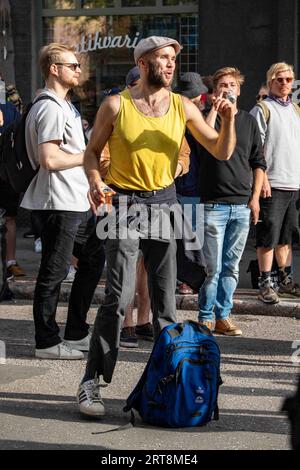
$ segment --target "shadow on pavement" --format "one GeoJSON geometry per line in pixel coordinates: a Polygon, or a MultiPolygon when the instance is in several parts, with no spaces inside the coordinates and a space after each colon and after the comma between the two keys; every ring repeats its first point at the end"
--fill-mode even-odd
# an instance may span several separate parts
{"type": "Polygon", "coordinates": [[[105,404],[107,415],[99,419],[82,416],[78,410],[75,396],[63,396],[39,394],[0,392],[1,403],[0,404],[0,414],[6,414],[14,416],[20,416],[38,419],[51,420],[76,423],[92,422],[100,424],[105,424],[124,425],[129,421],[128,414],[123,413],[122,409],[125,405],[125,400],[117,399],[105,399],[105,404]]]}
{"type": "MultiPolygon", "coordinates": [[[[270,380],[274,380],[274,371],[248,370],[242,370],[242,376],[245,378],[257,378],[270,380]]],[[[294,376],[293,371],[287,372],[276,371],[276,379],[281,379],[281,384],[285,385],[288,383],[294,383],[295,379],[295,374],[294,376]]],[[[226,371],[222,371],[222,375],[223,381],[225,376],[237,377],[241,376],[241,370],[227,370],[226,371]]],[[[280,382],[275,382],[278,383],[280,382]]]]}
{"type": "MultiPolygon", "coordinates": [[[[74,397],[51,395],[36,394],[10,393],[0,392],[1,404],[0,413],[16,416],[28,417],[38,419],[61,421],[79,424],[90,423],[92,424],[90,432],[107,431],[102,425],[109,425],[115,427],[126,425],[129,421],[129,414],[124,414],[122,410],[125,403],[124,400],[116,399],[105,399],[105,403],[107,411],[107,415],[100,419],[86,418],[79,414],[74,397]],[[97,430],[97,423],[99,427],[97,430]]],[[[206,426],[199,428],[179,428],[181,429],[155,427],[162,432],[218,432],[257,432],[277,434],[288,434],[288,420],[278,412],[270,411],[259,411],[243,409],[220,409],[220,421],[212,421],[206,426]]],[[[234,387],[228,387],[225,393],[244,394],[244,389],[234,389],[234,387]]],[[[153,429],[154,426],[149,426],[145,424],[137,417],[136,423],[138,428],[146,428],[153,429]]],[[[257,389],[257,396],[263,395],[268,391],[265,389],[257,389]]]]}
{"type": "Polygon", "coordinates": [[[94,450],[96,451],[107,450],[107,448],[100,446],[83,445],[69,444],[54,444],[43,442],[30,442],[14,440],[2,440],[0,443],[0,450],[94,450]]]}

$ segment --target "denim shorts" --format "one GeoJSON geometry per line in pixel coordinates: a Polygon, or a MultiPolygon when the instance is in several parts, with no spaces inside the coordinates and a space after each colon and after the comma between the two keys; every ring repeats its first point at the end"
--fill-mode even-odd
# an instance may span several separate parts
{"type": "Polygon", "coordinates": [[[260,198],[260,213],[259,220],[262,222],[258,222],[256,226],[256,247],[274,248],[278,245],[291,245],[293,240],[293,235],[298,233],[298,212],[296,206],[296,202],[298,199],[298,191],[287,191],[275,189],[272,189],[272,196],[267,198],[260,198]]]}

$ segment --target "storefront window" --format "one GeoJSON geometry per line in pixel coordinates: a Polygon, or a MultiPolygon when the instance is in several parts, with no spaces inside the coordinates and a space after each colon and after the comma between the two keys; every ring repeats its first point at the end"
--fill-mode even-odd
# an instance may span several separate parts
{"type": "Polygon", "coordinates": [[[43,0],[43,8],[48,9],[74,9],[76,6],[76,1],[74,0],[43,0]]]}
{"type": "Polygon", "coordinates": [[[163,0],[163,6],[183,5],[187,5],[196,4],[198,3],[198,0],[163,0]]]}
{"type": "Polygon", "coordinates": [[[84,9],[85,8],[106,8],[115,7],[115,0],[93,0],[91,1],[87,0],[82,1],[84,9]]]}
{"type": "Polygon", "coordinates": [[[129,69],[134,66],[133,52],[140,39],[153,35],[165,36],[177,39],[183,46],[182,52],[178,57],[176,76],[180,73],[198,70],[198,43],[197,39],[198,29],[198,16],[191,14],[171,14],[167,15],[125,15],[65,17],[52,17],[44,18],[44,45],[53,41],[65,44],[75,45],[82,70],[80,86],[75,91],[74,99],[77,103],[82,115],[91,122],[93,121],[98,107],[104,95],[105,90],[117,87],[123,89],[125,85],[125,78],[129,69]]]}
{"type": "MultiPolygon", "coordinates": [[[[83,8],[109,8],[118,6],[125,7],[145,7],[160,6],[156,4],[162,1],[162,6],[169,6],[192,5],[197,5],[198,0],[135,0],[81,0],[79,5],[83,8]]],[[[42,4],[44,9],[73,9],[79,6],[77,0],[43,0],[42,4]]]]}
{"type": "Polygon", "coordinates": [[[122,0],[122,7],[127,7],[146,6],[156,6],[156,0],[122,0]]]}

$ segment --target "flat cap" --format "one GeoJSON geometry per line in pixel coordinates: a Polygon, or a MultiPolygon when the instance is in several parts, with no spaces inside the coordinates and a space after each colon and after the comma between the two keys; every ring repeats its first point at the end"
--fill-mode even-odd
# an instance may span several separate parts
{"type": "Polygon", "coordinates": [[[137,45],[134,50],[134,58],[136,65],[139,59],[145,54],[149,52],[153,51],[169,46],[173,46],[177,55],[181,52],[182,46],[174,39],[166,37],[156,36],[150,36],[150,37],[142,39],[137,45]]]}

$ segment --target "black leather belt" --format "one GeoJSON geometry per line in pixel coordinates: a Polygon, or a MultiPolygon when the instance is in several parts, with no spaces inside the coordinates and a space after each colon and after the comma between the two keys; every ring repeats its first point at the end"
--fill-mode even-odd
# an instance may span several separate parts
{"type": "Polygon", "coordinates": [[[118,187],[114,185],[110,185],[111,188],[115,191],[119,193],[132,196],[133,195],[135,195],[142,198],[149,198],[154,196],[159,192],[164,190],[165,188],[159,190],[147,191],[129,190],[118,188],[118,187]]]}

